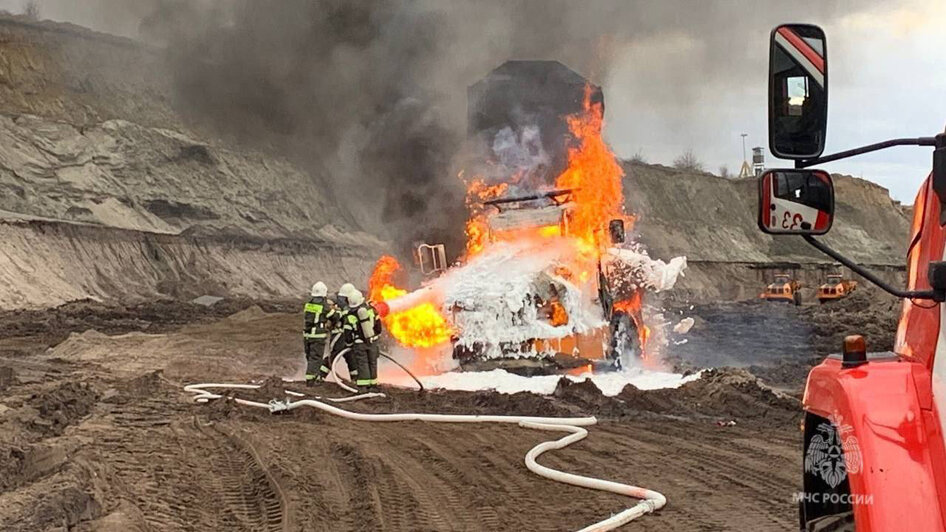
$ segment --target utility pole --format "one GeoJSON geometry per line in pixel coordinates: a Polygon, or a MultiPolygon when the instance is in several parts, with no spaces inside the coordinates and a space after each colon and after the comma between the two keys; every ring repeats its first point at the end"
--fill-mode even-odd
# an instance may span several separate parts
{"type": "Polygon", "coordinates": [[[745,133],[741,133],[742,140],[743,160],[739,175],[740,178],[748,178],[752,174],[752,170],[746,158],[746,140],[747,134],[745,133]]]}

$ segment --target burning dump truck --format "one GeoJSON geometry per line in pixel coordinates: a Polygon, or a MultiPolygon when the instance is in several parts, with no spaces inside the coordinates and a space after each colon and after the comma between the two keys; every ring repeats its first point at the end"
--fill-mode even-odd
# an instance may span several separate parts
{"type": "Polygon", "coordinates": [[[623,170],[602,137],[604,105],[602,90],[556,61],[508,61],[468,89],[469,155],[460,176],[467,189],[466,245],[455,265],[448,268],[443,245],[418,245],[415,261],[427,277],[421,288],[411,292],[398,287],[400,266],[393,257],[383,257],[377,264],[368,288],[394,341],[428,358],[491,359],[563,353],[607,367],[621,367],[623,357],[647,357],[650,332],[642,311],[645,293],[670,289],[686,263],[682,256],[667,263],[650,259],[641,247],[627,239],[635,218],[624,210],[622,187],[623,170]]]}

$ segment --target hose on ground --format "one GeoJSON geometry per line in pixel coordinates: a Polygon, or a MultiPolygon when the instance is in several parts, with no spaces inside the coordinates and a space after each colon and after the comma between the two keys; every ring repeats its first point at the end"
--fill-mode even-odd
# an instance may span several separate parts
{"type": "MultiPolygon", "coordinates": [[[[371,422],[417,421],[451,423],[514,423],[526,428],[554,431],[564,431],[572,433],[558,440],[542,442],[531,449],[524,459],[528,469],[539,476],[555,481],[582,487],[615,493],[641,499],[637,505],[587,527],[580,532],[612,530],[640,516],[660,509],[667,503],[666,498],[658,492],[630,485],[568,473],[537,464],[536,458],[549,450],[562,449],[585,438],[588,433],[583,427],[597,424],[596,417],[569,417],[565,418],[497,415],[453,415],[418,413],[374,414],[352,412],[317,400],[309,399],[282,402],[274,400],[269,403],[263,403],[236,398],[230,398],[238,404],[266,409],[272,413],[284,412],[305,406],[315,408],[348,419],[371,422]]],[[[205,390],[211,388],[254,389],[257,385],[192,384],[184,387],[185,391],[196,394],[194,398],[198,403],[224,397],[205,390]]]]}
{"type": "MultiPolygon", "coordinates": [[[[207,388],[214,389],[234,389],[253,390],[261,388],[261,385],[247,384],[217,383],[205,383],[198,385],[189,385],[184,387],[185,391],[196,394],[193,399],[199,403],[205,403],[216,399],[227,398],[232,400],[238,404],[249,406],[263,407],[270,408],[271,403],[261,403],[213,393],[208,391],[207,388]]],[[[372,392],[352,396],[335,398],[314,396],[316,399],[339,403],[377,397],[385,397],[385,394],[372,392]]],[[[304,397],[305,394],[289,390],[284,390],[285,394],[298,397],[304,397]]]]}
{"type": "Polygon", "coordinates": [[[561,449],[581,440],[587,436],[588,430],[578,426],[548,424],[522,421],[518,424],[522,427],[543,430],[572,432],[559,440],[543,442],[529,450],[525,458],[525,464],[530,471],[545,478],[581,487],[614,493],[640,499],[638,504],[604,520],[584,528],[580,532],[595,532],[615,529],[643,515],[661,509],[666,503],[665,496],[655,491],[630,485],[573,474],[552,469],[537,463],[536,459],[546,451],[561,449]]]}

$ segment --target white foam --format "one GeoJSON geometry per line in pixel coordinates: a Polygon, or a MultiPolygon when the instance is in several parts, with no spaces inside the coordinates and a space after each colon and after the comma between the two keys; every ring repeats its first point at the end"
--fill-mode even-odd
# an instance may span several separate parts
{"type": "Polygon", "coordinates": [[[452,269],[433,283],[443,298],[443,308],[452,318],[458,330],[458,344],[468,346],[479,343],[487,345],[486,357],[500,356],[499,344],[523,342],[533,338],[562,338],[577,333],[583,333],[606,324],[599,308],[594,306],[591,301],[592,291],[589,286],[581,287],[552,273],[557,266],[565,266],[574,260],[575,244],[564,238],[527,241],[493,244],[465,265],[452,269]],[[568,323],[556,327],[538,316],[538,308],[530,302],[536,295],[547,301],[554,296],[548,292],[553,285],[559,290],[557,296],[568,316],[568,323]]]}
{"type": "MultiPolygon", "coordinates": [[[[394,313],[427,302],[440,307],[456,329],[455,345],[473,348],[484,358],[511,356],[501,347],[522,344],[532,339],[558,339],[591,332],[607,325],[603,310],[597,300],[596,274],[580,276],[579,272],[593,272],[598,268],[593,259],[583,259],[576,251],[576,242],[568,238],[560,237],[493,243],[465,264],[454,267],[419,289],[387,302],[394,313]],[[568,320],[559,326],[550,323],[548,306],[541,308],[536,302],[557,301],[562,305],[568,320]]],[[[641,287],[658,292],[671,289],[686,266],[686,257],[677,257],[668,262],[651,259],[640,246],[632,243],[620,248],[611,248],[604,257],[615,294],[629,294],[641,287]]],[[[659,343],[661,336],[659,323],[646,323],[651,327],[652,340],[659,343]]],[[[536,356],[534,350],[519,356],[536,356]]]]}
{"type": "Polygon", "coordinates": [[[656,292],[671,290],[679,277],[683,275],[687,265],[686,256],[673,257],[669,263],[659,259],[652,259],[646,251],[638,244],[632,243],[625,247],[611,247],[603,258],[612,267],[619,268],[625,271],[634,273],[628,277],[637,279],[643,286],[656,292]]]}
{"type": "MultiPolygon", "coordinates": [[[[529,392],[542,395],[548,395],[554,392],[561,375],[553,375],[526,377],[514,374],[501,369],[495,369],[490,371],[478,372],[451,372],[419,378],[426,387],[460,391],[478,391],[492,390],[500,393],[509,394],[520,392],[529,392]]],[[[602,392],[604,396],[615,396],[629,383],[640,389],[645,390],[676,388],[699,377],[699,373],[686,376],[677,373],[657,371],[638,368],[631,368],[624,371],[594,374],[588,373],[577,376],[567,376],[571,381],[580,382],[590,379],[602,392]]]]}

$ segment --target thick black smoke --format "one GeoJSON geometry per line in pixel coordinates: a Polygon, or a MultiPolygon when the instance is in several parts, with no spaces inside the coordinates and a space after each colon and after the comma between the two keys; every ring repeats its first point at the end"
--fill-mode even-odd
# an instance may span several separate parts
{"type": "Polygon", "coordinates": [[[600,58],[594,30],[577,35],[562,15],[577,10],[567,2],[533,1],[499,3],[315,0],[224,1],[213,2],[164,1],[141,22],[141,35],[167,47],[179,106],[197,124],[212,124],[215,130],[244,143],[262,143],[283,151],[315,173],[327,172],[339,202],[346,202],[367,229],[380,231],[405,246],[420,240],[448,242],[455,251],[463,237],[463,192],[453,161],[465,136],[466,87],[510,57],[560,57],[571,54],[574,68],[595,68],[600,58]]]}

